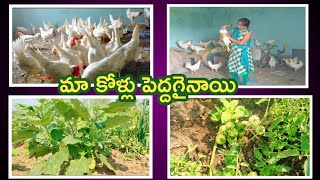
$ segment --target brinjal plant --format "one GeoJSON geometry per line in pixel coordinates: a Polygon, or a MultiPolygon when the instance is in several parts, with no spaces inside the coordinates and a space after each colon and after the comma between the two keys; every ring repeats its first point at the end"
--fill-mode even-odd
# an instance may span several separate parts
{"type": "Polygon", "coordinates": [[[98,162],[102,162],[109,170],[114,171],[114,169],[107,160],[107,156],[111,155],[109,147],[115,143],[110,137],[106,136],[105,132],[109,129],[122,124],[130,120],[127,110],[135,106],[136,102],[111,102],[106,105],[92,106],[85,105],[83,102],[76,99],[39,99],[40,105],[29,106],[20,104],[16,105],[20,110],[18,114],[14,115],[12,123],[12,143],[23,142],[27,145],[30,157],[41,157],[51,153],[51,156],[46,160],[34,165],[27,175],[87,175],[94,174],[97,167],[98,162]]]}

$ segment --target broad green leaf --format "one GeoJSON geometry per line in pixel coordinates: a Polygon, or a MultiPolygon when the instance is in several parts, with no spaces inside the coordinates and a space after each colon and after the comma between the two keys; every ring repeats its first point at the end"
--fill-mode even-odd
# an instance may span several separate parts
{"type": "Polygon", "coordinates": [[[70,155],[76,155],[85,150],[83,149],[85,148],[80,148],[79,145],[75,144],[69,144],[67,145],[68,149],[70,155]]]}
{"type": "Polygon", "coordinates": [[[304,170],[305,176],[310,176],[310,159],[309,158],[305,161],[304,166],[304,170]]]}
{"type": "Polygon", "coordinates": [[[67,169],[66,171],[66,175],[84,175],[84,174],[89,172],[89,165],[90,161],[85,157],[83,155],[80,159],[72,160],[70,161],[70,165],[67,169]]]}
{"type": "Polygon", "coordinates": [[[64,101],[65,100],[57,100],[55,104],[55,107],[57,111],[63,115],[64,115],[73,108],[72,107],[72,106],[64,101]]]}
{"type": "Polygon", "coordinates": [[[309,144],[309,139],[307,135],[302,135],[301,138],[301,150],[306,151],[304,152],[308,152],[310,147],[309,144]]]}
{"type": "Polygon", "coordinates": [[[115,171],[115,170],[112,165],[108,162],[106,157],[104,155],[98,154],[97,155],[97,156],[103,163],[104,164],[106,165],[108,169],[113,171],[114,173],[115,171]]]}
{"type": "Polygon", "coordinates": [[[230,111],[233,111],[235,109],[239,102],[238,100],[232,100],[230,103],[230,111]]]}
{"type": "Polygon", "coordinates": [[[33,136],[33,131],[19,131],[21,132],[16,132],[12,133],[12,143],[15,143],[26,139],[34,137],[33,136]]]}
{"type": "Polygon", "coordinates": [[[271,131],[284,119],[282,118],[284,117],[280,116],[278,117],[272,121],[272,122],[269,128],[267,129],[270,131],[271,131]]]}
{"type": "Polygon", "coordinates": [[[234,111],[234,117],[237,118],[246,117],[246,113],[247,109],[243,106],[237,106],[234,111]]]}
{"type": "Polygon", "coordinates": [[[81,140],[77,139],[70,135],[66,137],[62,140],[63,143],[67,145],[70,144],[74,144],[82,142],[81,140]]]}
{"type": "Polygon", "coordinates": [[[287,149],[289,150],[285,150],[281,152],[278,154],[280,158],[286,158],[292,156],[296,156],[300,155],[299,151],[295,149],[287,149]]]}
{"type": "Polygon", "coordinates": [[[42,161],[38,163],[32,166],[34,167],[30,168],[32,169],[28,171],[28,175],[34,175],[32,176],[42,175],[44,171],[44,167],[46,163],[46,161],[42,161]]]}
{"type": "Polygon", "coordinates": [[[226,124],[232,117],[232,114],[230,112],[226,111],[224,112],[223,112],[221,116],[221,120],[222,124],[226,124]]]}
{"type": "Polygon", "coordinates": [[[257,162],[256,163],[256,167],[260,168],[266,165],[266,162],[264,161],[259,161],[257,162]]]}
{"type": "Polygon", "coordinates": [[[213,122],[217,122],[221,119],[221,115],[217,112],[211,111],[211,119],[213,122]]]}
{"type": "Polygon", "coordinates": [[[46,119],[42,120],[30,120],[26,122],[29,124],[36,125],[40,125],[45,126],[51,123],[53,121],[50,119],[46,119]]]}
{"type": "Polygon", "coordinates": [[[45,146],[41,146],[39,147],[38,147],[32,150],[30,153],[31,156],[29,157],[36,157],[36,158],[44,156],[47,154],[48,154],[52,151],[51,150],[49,147],[45,146]]]}
{"type": "Polygon", "coordinates": [[[260,162],[263,158],[263,156],[259,150],[255,149],[254,150],[254,154],[255,158],[259,160],[260,162]]]}
{"type": "Polygon", "coordinates": [[[263,98],[261,99],[254,104],[257,104],[258,105],[264,102],[266,102],[270,100],[266,98],[263,98]]]}
{"type": "Polygon", "coordinates": [[[100,108],[103,110],[107,113],[114,113],[126,111],[126,110],[135,105],[135,102],[121,102],[118,100],[115,102],[113,102],[109,103],[107,108],[100,108]]]}
{"type": "Polygon", "coordinates": [[[130,117],[128,116],[122,116],[116,115],[113,117],[107,117],[106,122],[106,126],[107,128],[111,128],[117,126],[117,125],[121,125],[126,122],[130,120],[130,117]]]}
{"type": "Polygon", "coordinates": [[[292,168],[282,165],[278,165],[280,166],[276,166],[275,170],[280,173],[283,172],[287,172],[291,170],[292,168]]]}
{"type": "Polygon", "coordinates": [[[225,109],[229,109],[230,108],[230,104],[229,101],[226,100],[226,98],[221,98],[219,99],[221,103],[222,102],[225,108],[225,109]]]}
{"type": "Polygon", "coordinates": [[[261,169],[259,173],[260,176],[274,176],[274,171],[275,165],[267,165],[262,168],[261,169]]]}
{"type": "Polygon", "coordinates": [[[63,139],[63,130],[59,129],[53,129],[50,133],[51,138],[56,141],[61,141],[59,140],[63,139]]]}
{"type": "Polygon", "coordinates": [[[50,157],[47,161],[47,162],[44,167],[44,174],[53,175],[59,175],[60,169],[61,166],[64,161],[68,161],[69,156],[69,152],[67,147],[60,147],[60,151],[57,152],[50,157]]]}
{"type": "Polygon", "coordinates": [[[72,99],[70,100],[72,104],[78,113],[82,118],[90,118],[91,116],[89,112],[87,107],[80,101],[77,99],[72,99]]]}
{"type": "Polygon", "coordinates": [[[79,118],[80,117],[81,117],[79,113],[78,114],[77,110],[73,109],[71,109],[63,115],[69,120],[74,119],[75,120],[79,118]]]}

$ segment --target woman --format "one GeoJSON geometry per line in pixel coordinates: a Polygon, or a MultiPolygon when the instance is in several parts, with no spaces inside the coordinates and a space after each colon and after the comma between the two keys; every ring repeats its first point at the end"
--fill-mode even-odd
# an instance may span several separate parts
{"type": "MultiPolygon", "coordinates": [[[[237,28],[233,28],[232,35],[228,34],[224,34],[231,40],[229,41],[233,42],[231,46],[231,52],[228,61],[228,70],[230,73],[233,79],[234,79],[239,83],[238,77],[242,75],[242,85],[247,85],[248,79],[248,74],[254,72],[254,68],[252,56],[250,49],[250,46],[252,33],[249,29],[250,20],[246,18],[242,18],[238,20],[238,23],[237,28]]],[[[228,25],[223,25],[226,26],[230,26],[228,25]]]]}

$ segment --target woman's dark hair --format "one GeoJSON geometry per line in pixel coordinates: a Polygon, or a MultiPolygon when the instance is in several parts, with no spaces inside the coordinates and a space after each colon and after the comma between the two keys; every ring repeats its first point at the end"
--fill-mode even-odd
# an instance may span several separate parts
{"type": "Polygon", "coordinates": [[[249,29],[250,21],[248,18],[241,18],[237,21],[242,22],[243,25],[248,27],[249,29]]]}

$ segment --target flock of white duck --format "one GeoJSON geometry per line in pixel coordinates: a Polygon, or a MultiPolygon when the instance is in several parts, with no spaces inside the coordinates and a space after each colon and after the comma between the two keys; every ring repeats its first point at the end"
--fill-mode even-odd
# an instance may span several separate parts
{"type": "MultiPolygon", "coordinates": [[[[135,18],[142,15],[142,12],[133,12],[127,9],[126,14],[131,22],[130,26],[134,27],[131,40],[125,44],[122,44],[120,39],[123,35],[124,23],[122,15],[116,21],[110,13],[109,17],[111,24],[108,24],[105,19],[101,18],[99,24],[91,23],[91,19],[89,16],[86,20],[73,18],[71,24],[66,20],[62,27],[56,28],[50,24],[43,23],[44,27],[36,28],[32,25],[32,30],[22,27],[17,27],[16,35],[19,36],[12,44],[14,57],[18,62],[18,66],[24,73],[25,82],[28,83],[28,78],[35,77],[43,81],[48,80],[52,83],[56,83],[60,77],[69,75],[71,74],[78,78],[85,78],[93,82],[96,75],[112,71],[118,72],[119,77],[122,68],[131,61],[136,61],[142,56],[138,52],[141,24],[134,22],[135,18]],[[42,38],[44,42],[51,41],[53,46],[52,53],[56,58],[54,59],[44,56],[38,48],[36,51],[33,45],[36,40],[42,38]],[[59,43],[54,40],[55,33],[61,33],[61,39],[59,43]],[[104,40],[107,44],[102,43],[104,40]]],[[[150,11],[146,7],[144,10],[145,19],[150,20],[150,11]]]]}

